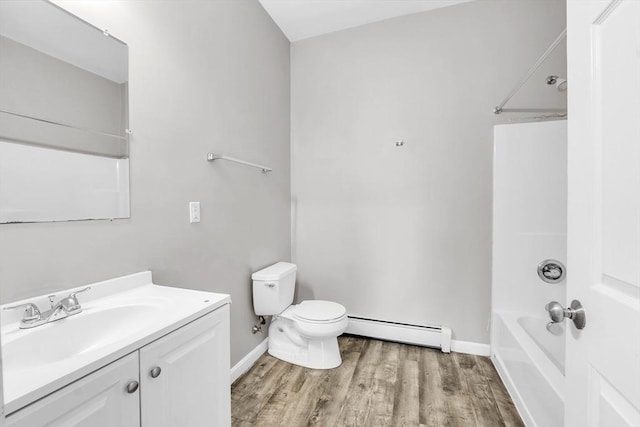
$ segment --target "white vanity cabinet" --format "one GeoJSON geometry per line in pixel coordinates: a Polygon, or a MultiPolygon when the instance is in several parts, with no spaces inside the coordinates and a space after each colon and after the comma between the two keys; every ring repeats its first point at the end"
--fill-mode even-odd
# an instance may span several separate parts
{"type": "Polygon", "coordinates": [[[140,350],[141,413],[142,427],[183,427],[230,426],[230,403],[229,306],[225,305],[207,316],[147,345],[140,350]]]}
{"type": "Polygon", "coordinates": [[[230,406],[229,305],[227,304],[177,329],[118,360],[9,415],[6,420],[6,427],[192,427],[216,426],[225,427],[230,425],[230,406]]]}
{"type": "Polygon", "coordinates": [[[68,427],[72,426],[83,427],[106,427],[110,426],[135,427],[140,425],[139,388],[131,393],[127,392],[127,387],[131,382],[138,383],[139,365],[138,352],[134,352],[34,403],[6,418],[6,427],[68,427]]]}

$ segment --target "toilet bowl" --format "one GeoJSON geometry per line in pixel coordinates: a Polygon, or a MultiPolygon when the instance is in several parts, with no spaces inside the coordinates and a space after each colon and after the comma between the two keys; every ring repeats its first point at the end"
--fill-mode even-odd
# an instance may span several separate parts
{"type": "Polygon", "coordinates": [[[295,285],[296,265],[280,262],[252,274],[253,286],[254,308],[256,315],[273,316],[269,329],[268,351],[272,356],[293,364],[315,369],[330,369],[340,366],[341,359],[337,338],[347,329],[348,319],[345,307],[335,302],[316,300],[307,300],[292,306],[295,285]]]}
{"type": "Polygon", "coordinates": [[[330,369],[340,366],[341,360],[337,339],[346,329],[348,322],[346,310],[341,304],[325,301],[304,301],[298,305],[289,306],[284,312],[274,318],[269,328],[269,354],[290,363],[316,369],[330,369]],[[313,314],[307,314],[306,309],[310,306],[314,306],[313,314]]]}

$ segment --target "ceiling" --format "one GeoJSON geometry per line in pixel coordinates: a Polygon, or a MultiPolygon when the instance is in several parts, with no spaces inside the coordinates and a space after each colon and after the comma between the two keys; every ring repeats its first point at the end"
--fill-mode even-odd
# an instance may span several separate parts
{"type": "Polygon", "coordinates": [[[345,29],[404,15],[417,13],[467,2],[472,0],[258,0],[291,42],[345,29]]]}

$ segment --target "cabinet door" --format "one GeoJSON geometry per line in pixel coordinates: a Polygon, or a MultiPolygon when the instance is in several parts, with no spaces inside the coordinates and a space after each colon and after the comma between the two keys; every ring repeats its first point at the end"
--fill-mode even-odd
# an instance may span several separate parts
{"type": "Polygon", "coordinates": [[[230,405],[229,306],[225,305],[213,312],[140,349],[141,407],[141,419],[143,427],[197,427],[230,426],[230,405]]]}
{"type": "Polygon", "coordinates": [[[131,382],[138,381],[138,353],[135,352],[91,374],[8,416],[6,420],[6,427],[131,427],[140,426],[139,391],[127,392],[127,385],[131,382]]]}

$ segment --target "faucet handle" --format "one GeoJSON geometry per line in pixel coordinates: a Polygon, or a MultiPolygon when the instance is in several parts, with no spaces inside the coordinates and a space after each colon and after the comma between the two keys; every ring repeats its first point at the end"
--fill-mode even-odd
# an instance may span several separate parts
{"type": "Polygon", "coordinates": [[[91,287],[86,287],[86,288],[76,291],[70,294],[69,297],[74,298],[76,298],[76,294],[81,293],[87,291],[91,289],[91,287]]]}
{"type": "Polygon", "coordinates": [[[29,322],[39,320],[41,317],[41,312],[35,304],[31,303],[27,303],[14,306],[4,307],[4,310],[18,309],[23,308],[25,309],[24,314],[22,320],[24,322],[29,322]]]}
{"type": "Polygon", "coordinates": [[[77,312],[81,311],[81,307],[79,302],[77,299],[76,295],[83,292],[87,291],[91,289],[91,287],[86,287],[86,288],[73,292],[68,297],[63,299],[62,303],[65,308],[66,312],[77,312]]]}

